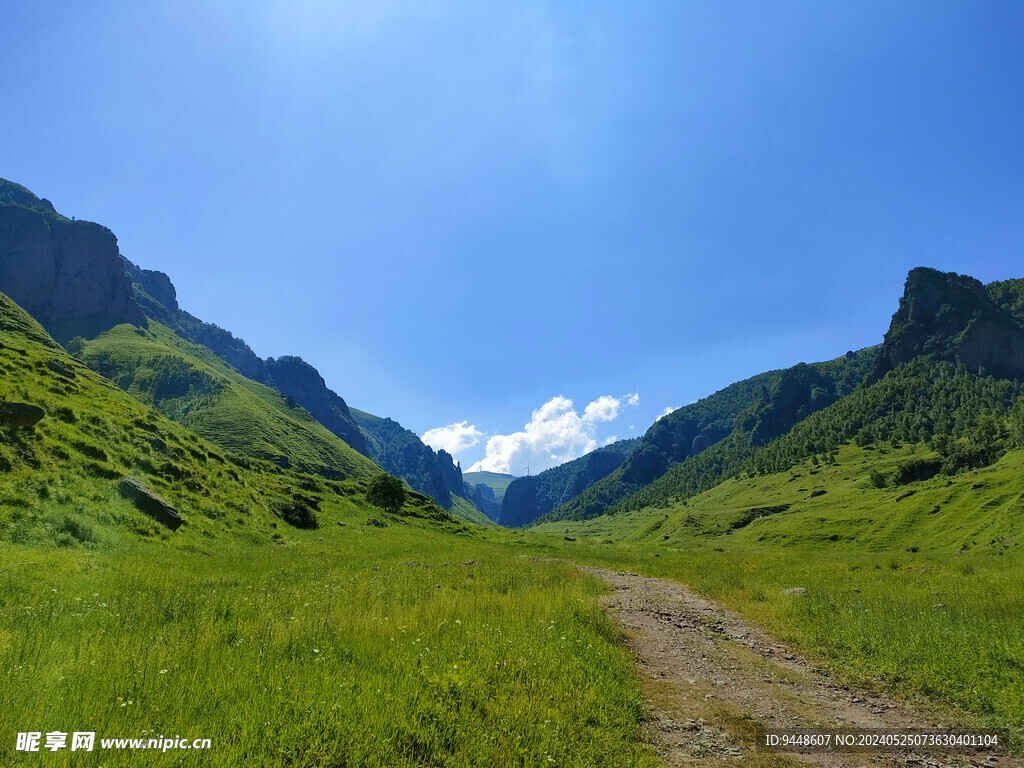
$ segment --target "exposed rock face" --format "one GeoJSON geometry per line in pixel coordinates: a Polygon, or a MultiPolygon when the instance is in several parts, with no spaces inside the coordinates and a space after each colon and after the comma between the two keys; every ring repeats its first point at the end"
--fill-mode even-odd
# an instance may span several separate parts
{"type": "Polygon", "coordinates": [[[265,362],[272,385],[285,396],[294,398],[297,403],[307,410],[324,426],[359,452],[368,455],[365,438],[353,418],[345,401],[328,387],[318,371],[299,357],[286,356],[277,359],[268,358],[265,362]]]}
{"type": "Polygon", "coordinates": [[[869,384],[878,381],[890,370],[919,356],[929,355],[938,360],[961,363],[970,370],[1006,378],[1024,378],[1024,327],[1012,311],[996,302],[983,284],[971,277],[924,268],[914,268],[908,275],[903,296],[868,378],[869,384]]]}
{"type": "Polygon", "coordinates": [[[176,291],[168,275],[158,271],[143,269],[125,259],[128,273],[132,282],[140,286],[147,295],[158,302],[165,309],[172,312],[179,309],[176,297],[176,291]]]}
{"type": "Polygon", "coordinates": [[[129,500],[138,509],[172,530],[177,530],[184,522],[175,508],[163,499],[138,478],[128,476],[121,481],[118,489],[121,496],[129,500]]]}
{"type": "MultiPolygon", "coordinates": [[[[37,319],[60,343],[79,335],[90,338],[120,323],[148,325],[148,318],[164,324],[186,340],[205,347],[245,377],[274,388],[308,410],[326,428],[360,452],[379,462],[386,470],[405,479],[416,490],[434,497],[442,507],[451,508],[451,493],[464,494],[461,470],[447,454],[435,454],[412,433],[391,420],[378,420],[381,431],[369,440],[341,397],[329,389],[316,369],[296,357],[263,360],[242,340],[216,325],[204,322],[179,308],[174,285],[165,273],[139,268],[119,253],[115,236],[101,225],[70,220],[58,213],[51,204],[18,184],[0,179],[0,292],[5,293],[37,319]]],[[[176,392],[157,393],[157,397],[174,396],[176,392]]],[[[113,368],[99,371],[114,374],[113,368]]]]}
{"type": "Polygon", "coordinates": [[[461,466],[455,462],[452,456],[443,449],[439,449],[436,453],[437,461],[441,471],[444,483],[451,493],[461,496],[465,496],[465,488],[462,473],[461,466]]]}
{"type": "Polygon", "coordinates": [[[71,221],[17,205],[0,205],[0,291],[6,293],[31,314],[59,341],[65,341],[75,335],[93,336],[120,323],[146,325],[146,318],[135,302],[131,283],[125,272],[115,236],[106,228],[94,223],[71,221]]]}
{"type": "Polygon", "coordinates": [[[45,417],[45,413],[43,409],[35,405],[16,402],[6,402],[0,401],[0,424],[18,429],[30,429],[45,417]]]}
{"type": "Polygon", "coordinates": [[[677,409],[655,422],[641,439],[640,444],[620,468],[552,511],[552,519],[584,519],[602,514],[666,473],[675,464],[697,459],[701,452],[724,439],[735,440],[748,447],[761,445],[787,432],[795,423],[852,391],[860,384],[874,360],[877,348],[869,348],[829,361],[808,365],[802,363],[784,371],[769,371],[731,385],[702,400],[677,409]]]}

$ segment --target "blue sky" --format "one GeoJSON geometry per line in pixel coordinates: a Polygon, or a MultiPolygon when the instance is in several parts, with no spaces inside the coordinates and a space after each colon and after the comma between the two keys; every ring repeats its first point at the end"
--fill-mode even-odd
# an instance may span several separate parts
{"type": "Polygon", "coordinates": [[[1024,232],[1024,5],[1016,2],[508,2],[144,2],[42,2],[0,4],[0,173],[51,199],[62,212],[109,225],[129,259],[171,275],[184,308],[243,337],[260,355],[300,354],[353,406],[394,418],[419,433],[455,424],[443,439],[478,443],[459,454],[465,468],[484,457],[487,439],[497,435],[488,466],[537,470],[609,439],[640,434],[659,414],[761,370],[828,358],[881,341],[909,268],[924,264],[989,280],[1021,275],[1024,232]]]}

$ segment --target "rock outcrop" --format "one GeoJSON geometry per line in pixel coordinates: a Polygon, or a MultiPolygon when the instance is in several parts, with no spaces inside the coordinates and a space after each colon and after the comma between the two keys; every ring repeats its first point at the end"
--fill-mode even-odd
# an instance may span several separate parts
{"type": "Polygon", "coordinates": [[[45,417],[45,411],[41,408],[31,404],[16,402],[8,402],[0,401],[0,425],[17,429],[30,429],[45,417]]]}
{"type": "MultiPolygon", "coordinates": [[[[51,211],[53,207],[34,197],[33,205],[0,202],[0,289],[31,314],[59,341],[66,341],[76,335],[93,336],[120,323],[145,325],[147,321],[137,303],[113,234],[109,229],[90,222],[69,220],[51,211]]],[[[17,196],[8,195],[5,199],[24,199],[24,194],[17,196]]],[[[11,183],[0,179],[0,190],[11,183]]]]}
{"type": "Polygon", "coordinates": [[[163,499],[141,480],[135,477],[128,476],[121,481],[118,487],[120,495],[131,502],[138,509],[156,520],[173,531],[178,529],[185,522],[175,508],[163,499]]]}
{"type": "Polygon", "coordinates": [[[378,420],[379,432],[372,435],[356,422],[344,400],[328,387],[317,370],[297,357],[261,359],[244,341],[214,324],[204,322],[179,307],[175,288],[167,274],[139,267],[120,254],[113,232],[97,224],[73,221],[59,214],[50,203],[20,185],[0,179],[0,293],[5,293],[36,318],[62,344],[77,336],[91,338],[121,322],[144,326],[151,320],[164,324],[186,340],[205,347],[245,377],[274,388],[311,413],[326,428],[362,454],[379,462],[386,470],[406,480],[415,490],[430,495],[447,510],[452,504],[452,494],[464,495],[461,470],[449,454],[435,453],[410,432],[391,420],[378,420]]]}
{"type": "Polygon", "coordinates": [[[501,503],[497,501],[494,491],[490,486],[480,483],[474,484],[464,483],[465,494],[465,498],[475,506],[490,519],[496,522],[499,520],[501,509],[501,503]]]}
{"type": "Polygon", "coordinates": [[[861,383],[874,360],[877,348],[868,348],[833,360],[809,365],[801,363],[783,371],[769,371],[731,385],[704,399],[675,410],[655,422],[641,439],[640,444],[619,468],[574,498],[554,509],[551,514],[552,519],[584,519],[601,514],[659,478],[676,465],[695,458],[724,439],[735,439],[747,447],[760,446],[785,433],[797,422],[852,391],[861,383]]]}
{"type": "Polygon", "coordinates": [[[165,310],[173,312],[179,309],[176,294],[176,290],[168,275],[159,271],[143,269],[125,259],[126,268],[132,282],[140,287],[146,296],[151,298],[161,305],[165,310]]]}
{"type": "Polygon", "coordinates": [[[973,278],[955,273],[945,273],[929,268],[915,268],[908,274],[903,295],[879,353],[868,376],[868,382],[873,383],[898,366],[922,355],[929,355],[936,360],[963,364],[968,370],[1006,378],[1024,379],[1024,325],[1008,306],[999,305],[985,285],[973,278]]]}
{"type": "Polygon", "coordinates": [[[447,452],[443,449],[438,449],[436,453],[437,460],[442,476],[445,485],[451,493],[461,496],[465,496],[465,489],[461,467],[454,459],[452,455],[447,452]]]}

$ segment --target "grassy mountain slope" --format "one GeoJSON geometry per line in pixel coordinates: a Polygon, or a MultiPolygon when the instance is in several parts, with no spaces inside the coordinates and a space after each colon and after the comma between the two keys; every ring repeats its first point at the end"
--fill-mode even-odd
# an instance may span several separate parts
{"type": "Polygon", "coordinates": [[[187,343],[167,328],[154,322],[147,331],[122,324],[90,341],[80,342],[74,349],[88,366],[115,382],[132,395],[230,452],[336,478],[367,478],[379,471],[376,466],[322,426],[304,409],[289,406],[279,392],[239,374],[203,348],[187,343]]]}
{"type": "MultiPolygon", "coordinates": [[[[286,508],[298,502],[315,509],[322,526],[334,520],[356,520],[377,512],[364,502],[365,480],[330,481],[257,460],[235,457],[137,400],[65,353],[28,314],[0,293],[0,400],[33,404],[44,409],[46,416],[32,429],[0,428],[0,538],[9,542],[54,542],[63,546],[97,546],[119,542],[128,534],[198,547],[212,539],[233,536],[257,542],[281,540],[282,534],[295,535],[283,521],[286,508]],[[137,476],[178,509],[186,524],[173,534],[119,496],[116,486],[124,475],[137,476]]],[[[447,515],[420,496],[412,496],[403,513],[420,520],[461,530],[447,515]]]]}
{"type": "Polygon", "coordinates": [[[220,361],[247,378],[275,389],[284,396],[292,398],[330,431],[361,453],[366,454],[365,440],[342,398],[329,388],[317,370],[300,358],[292,356],[260,359],[245,342],[218,326],[204,322],[179,308],[174,287],[166,274],[143,269],[124,259],[137,301],[147,317],[173,330],[178,337],[212,352],[220,361]]]}
{"type": "Polygon", "coordinates": [[[535,475],[517,478],[508,485],[502,504],[499,522],[503,526],[517,527],[529,524],[539,517],[548,513],[557,506],[569,501],[623,465],[638,447],[641,440],[629,439],[598,448],[579,458],[549,469],[535,475]]]}
{"type": "Polygon", "coordinates": [[[767,372],[732,385],[692,405],[679,409],[655,423],[641,440],[641,444],[621,467],[571,501],[555,509],[546,519],[583,519],[614,510],[633,509],[649,503],[646,496],[630,499],[635,494],[648,494],[647,488],[667,489],[692,488],[689,493],[712,486],[726,472],[767,442],[785,433],[796,423],[848,394],[856,388],[872,364],[877,350],[871,348],[813,365],[801,364],[782,371],[767,372]]]}
{"type": "Polygon", "coordinates": [[[808,457],[833,451],[850,439],[864,446],[878,441],[929,442],[941,453],[940,458],[913,470],[919,474],[982,467],[994,462],[1008,446],[1008,432],[1020,419],[1005,420],[1024,388],[1024,331],[1017,314],[1024,303],[1022,281],[1006,281],[985,286],[970,277],[918,267],[908,274],[903,297],[865,379],[865,385],[794,425],[792,430],[763,428],[774,421],[762,406],[738,419],[735,432],[708,452],[671,468],[664,476],[608,509],[614,513],[664,505],[714,486],[719,481],[740,472],[761,473],[780,471],[808,457]]]}
{"type": "Polygon", "coordinates": [[[492,526],[496,523],[488,517],[476,506],[469,500],[452,494],[452,503],[451,507],[448,511],[451,516],[458,520],[480,526],[492,526]]]}
{"type": "MultiPolygon", "coordinates": [[[[5,291],[62,341],[81,347],[80,337],[92,338],[123,323],[145,329],[152,322],[175,332],[178,340],[192,343],[185,351],[227,374],[225,366],[246,379],[276,390],[290,402],[301,406],[322,426],[363,455],[387,464],[413,488],[432,496],[444,508],[452,507],[454,495],[467,497],[459,470],[447,453],[431,451],[417,439],[386,428],[372,450],[362,428],[357,425],[343,398],[330,388],[313,366],[294,356],[260,359],[244,341],[216,325],[200,320],[179,307],[174,286],[167,274],[137,266],[120,253],[114,233],[96,223],[75,221],[58,213],[51,204],[20,185],[0,179],[0,291],[5,291]],[[220,362],[213,362],[201,349],[209,352],[220,362]]],[[[295,442],[258,412],[241,421],[253,423],[238,436],[242,445],[256,446],[256,455],[270,455],[283,462],[295,442]]],[[[221,392],[203,392],[212,382],[179,366],[159,372],[165,385],[178,374],[191,378],[198,389],[177,394],[163,407],[192,412],[189,397],[220,396],[221,392]]],[[[300,450],[299,460],[307,467],[339,463],[334,451],[300,450]]],[[[208,435],[222,440],[232,429],[207,409],[208,435]]],[[[264,390],[248,388],[279,411],[279,403],[264,390]]],[[[234,397],[233,411],[241,415],[243,403],[234,397]]],[[[141,394],[148,382],[137,382],[136,392],[141,394]]]]}
{"type": "Polygon", "coordinates": [[[777,379],[779,371],[769,371],[731,385],[697,402],[678,409],[656,421],[644,435],[635,451],[635,460],[631,460],[582,492],[579,496],[557,507],[550,515],[552,519],[581,519],[603,514],[607,508],[659,477],[669,466],[699,453],[728,434],[736,417],[760,397],[764,388],[777,379]]]}
{"type": "Polygon", "coordinates": [[[537,526],[532,531],[656,544],[660,547],[705,546],[724,541],[731,546],[811,548],[825,552],[888,552],[892,551],[957,552],[969,550],[997,554],[1010,549],[1024,551],[1024,501],[1019,478],[1024,470],[1024,450],[1011,450],[992,466],[919,480],[906,480],[905,469],[920,462],[941,461],[941,456],[926,444],[884,443],[863,448],[851,443],[841,446],[830,462],[807,460],[779,473],[731,478],[685,501],[582,521],[559,521],[537,526]]]}
{"type": "Polygon", "coordinates": [[[61,221],[67,221],[66,217],[57,212],[50,201],[39,197],[23,186],[12,181],[0,178],[0,205],[21,207],[34,211],[54,220],[61,221]]]}
{"type": "Polygon", "coordinates": [[[663,506],[713,487],[724,479],[742,472],[755,473],[779,472],[806,458],[834,451],[847,441],[856,438],[863,446],[883,439],[908,442],[932,440],[938,435],[938,444],[953,468],[982,466],[996,459],[1005,442],[1004,428],[986,426],[983,414],[1007,416],[1024,387],[1018,383],[975,375],[946,363],[935,363],[924,357],[896,369],[872,386],[862,388],[795,425],[790,432],[762,448],[754,445],[740,423],[733,435],[694,459],[672,467],[665,475],[608,510],[613,515],[650,506],[663,506]]]}

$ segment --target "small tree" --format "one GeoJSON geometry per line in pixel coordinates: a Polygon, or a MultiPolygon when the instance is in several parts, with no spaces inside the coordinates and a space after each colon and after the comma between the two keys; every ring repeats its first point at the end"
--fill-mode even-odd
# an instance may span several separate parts
{"type": "Polygon", "coordinates": [[[367,491],[366,498],[369,503],[382,509],[386,512],[395,513],[402,507],[406,498],[406,492],[401,480],[388,474],[379,474],[370,481],[367,491]]]}

